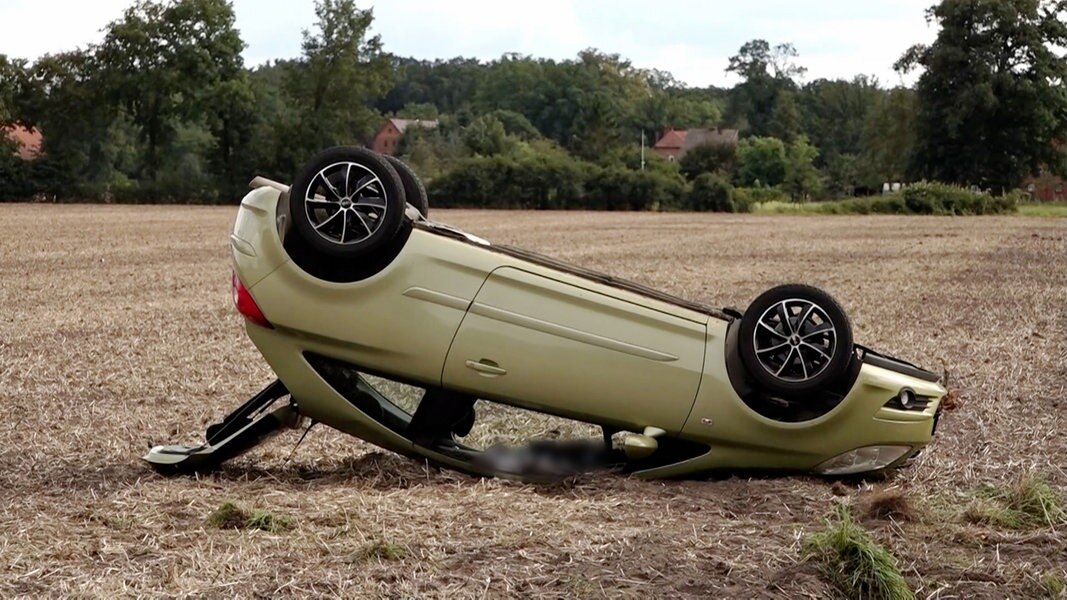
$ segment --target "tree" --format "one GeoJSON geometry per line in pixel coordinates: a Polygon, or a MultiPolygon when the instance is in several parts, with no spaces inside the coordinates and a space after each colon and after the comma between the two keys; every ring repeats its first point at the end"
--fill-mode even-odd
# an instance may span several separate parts
{"type": "Polygon", "coordinates": [[[909,169],[912,176],[999,189],[1015,187],[1025,175],[1045,165],[1062,174],[1065,170],[1064,156],[1056,146],[1067,138],[1067,58],[1059,52],[1067,43],[1067,0],[944,0],[928,12],[928,19],[941,27],[935,42],[928,46],[919,45],[909,49],[897,64],[898,70],[924,69],[916,87],[919,104],[915,153],[909,169]]]}
{"type": "Polygon", "coordinates": [[[917,136],[916,121],[918,111],[917,98],[914,90],[900,87],[888,91],[871,109],[865,122],[860,145],[863,168],[869,174],[862,176],[870,186],[878,188],[885,182],[901,182],[907,180],[907,172],[914,153],[915,141],[917,136]]]}
{"type": "Polygon", "coordinates": [[[152,179],[160,168],[163,148],[173,140],[178,122],[203,118],[216,98],[216,87],[233,78],[243,67],[240,54],[244,46],[235,27],[232,6],[225,0],[176,0],[166,3],[140,0],[125,11],[123,18],[107,25],[104,41],[94,55],[101,65],[103,84],[110,97],[125,108],[140,131],[145,145],[144,167],[148,179],[152,179]]]}
{"type": "Polygon", "coordinates": [[[801,120],[795,99],[795,94],[790,91],[782,91],[777,95],[768,126],[768,131],[771,136],[776,137],[790,144],[798,136],[802,134],[801,120]]]}
{"type": "Polygon", "coordinates": [[[865,146],[865,131],[869,115],[884,99],[886,92],[879,88],[877,80],[864,76],[858,76],[850,81],[819,79],[804,86],[798,94],[798,101],[802,124],[800,129],[807,133],[812,144],[820,149],[820,157],[816,165],[826,165],[842,154],[860,155],[865,146]]]}
{"type": "Polygon", "coordinates": [[[742,140],[737,147],[738,177],[742,186],[775,186],[781,183],[785,178],[787,166],[786,148],[782,141],[776,138],[766,137],[750,137],[742,140]]]}
{"type": "Polygon", "coordinates": [[[368,36],[374,12],[357,8],[353,0],[316,0],[317,20],[315,32],[306,30],[303,34],[303,59],[289,71],[287,81],[288,92],[301,112],[301,135],[291,141],[310,153],[327,145],[350,144],[366,138],[379,123],[380,116],[371,106],[373,101],[388,90],[392,74],[389,57],[383,52],[380,36],[368,36]]]}
{"type": "Polygon", "coordinates": [[[793,79],[803,76],[807,69],[795,64],[794,60],[799,56],[793,45],[789,43],[778,44],[772,48],[768,42],[762,39],[756,39],[745,43],[739,50],[737,55],[730,57],[726,71],[736,73],[746,80],[757,79],[761,77],[769,76],[774,79],[793,79]]]}
{"type": "Polygon", "coordinates": [[[788,147],[786,151],[786,164],[783,187],[793,200],[806,200],[820,189],[820,180],[819,173],[813,163],[818,154],[817,150],[809,144],[806,137],[800,135],[788,147]]]}
{"type": "Polygon", "coordinates": [[[26,93],[29,85],[27,62],[23,59],[12,59],[0,53],[0,126],[6,126],[23,119],[20,103],[26,93]]]}
{"type": "Polygon", "coordinates": [[[679,162],[680,171],[690,180],[694,180],[703,173],[718,173],[726,176],[728,180],[733,177],[736,168],[737,148],[734,144],[720,143],[708,143],[696,146],[687,151],[679,162]]]}
{"type": "Polygon", "coordinates": [[[491,156],[506,153],[515,147],[515,140],[509,137],[502,122],[492,115],[486,115],[476,119],[463,130],[463,141],[474,155],[491,156]]]}
{"type": "Polygon", "coordinates": [[[797,88],[794,80],[804,75],[805,69],[794,62],[798,54],[792,44],[780,44],[772,47],[764,40],[757,39],[744,44],[736,55],[730,58],[726,71],[738,74],[743,80],[730,91],[725,119],[750,135],[763,136],[772,134],[771,124],[780,94],[797,88]]]}

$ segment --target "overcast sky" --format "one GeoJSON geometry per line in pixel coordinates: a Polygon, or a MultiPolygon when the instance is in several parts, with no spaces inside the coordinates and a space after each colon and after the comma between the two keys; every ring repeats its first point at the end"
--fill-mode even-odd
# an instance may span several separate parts
{"type": "MultiPolygon", "coordinates": [[[[924,12],[935,0],[694,0],[543,0],[529,1],[459,0],[356,0],[359,7],[374,7],[374,32],[381,35],[386,50],[398,55],[425,58],[474,57],[491,60],[508,51],[553,58],[570,58],[587,46],[622,54],[638,66],[666,70],[691,85],[730,85],[734,81],[723,72],[729,58],[746,41],[760,37],[772,43],[793,42],[800,54],[799,63],[809,69],[805,79],[848,78],[860,73],[876,76],[884,86],[901,83],[891,64],[912,44],[932,41],[937,31],[925,22],[924,12]]],[[[0,54],[29,58],[99,42],[101,28],[120,16],[129,0],[0,0],[0,54]]],[[[301,30],[314,24],[313,0],[235,0],[237,25],[247,46],[244,55],[249,66],[271,59],[299,56],[301,30]]]]}

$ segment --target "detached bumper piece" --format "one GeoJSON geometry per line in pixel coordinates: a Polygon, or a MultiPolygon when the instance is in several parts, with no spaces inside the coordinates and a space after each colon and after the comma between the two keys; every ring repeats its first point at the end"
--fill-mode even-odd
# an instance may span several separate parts
{"type": "Polygon", "coordinates": [[[269,385],[230,414],[222,421],[207,428],[205,445],[156,445],[142,458],[157,471],[166,474],[189,473],[213,470],[224,462],[241,454],[261,443],[282,429],[298,426],[302,418],[292,401],[272,412],[267,411],[277,400],[287,395],[288,391],[279,379],[269,385]]]}

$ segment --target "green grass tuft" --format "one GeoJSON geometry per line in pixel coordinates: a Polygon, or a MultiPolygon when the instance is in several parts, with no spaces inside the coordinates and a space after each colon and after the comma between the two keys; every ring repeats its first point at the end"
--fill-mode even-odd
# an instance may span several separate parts
{"type": "Polygon", "coordinates": [[[1030,521],[1050,526],[1054,526],[1067,524],[1067,512],[1058,493],[1043,476],[1023,476],[1008,491],[1005,501],[1006,507],[1026,516],[1030,521]]]}
{"type": "Polygon", "coordinates": [[[892,555],[853,520],[851,513],[847,507],[841,507],[835,520],[828,521],[826,529],[810,536],[804,543],[804,559],[818,564],[823,574],[844,598],[867,598],[889,600],[911,600],[914,596],[902,574],[898,570],[892,555]]]}
{"type": "Polygon", "coordinates": [[[1025,529],[1034,527],[1067,525],[1067,511],[1059,494],[1044,477],[1037,475],[1024,475],[1007,488],[1003,489],[990,484],[984,485],[977,490],[974,500],[965,508],[962,517],[968,522],[1009,529],[1025,529]]]}
{"type": "Polygon", "coordinates": [[[964,520],[970,523],[1006,529],[1021,529],[1026,527],[1022,516],[1006,507],[1000,502],[989,498],[977,497],[967,506],[962,515],[964,520]]]}
{"type": "Polygon", "coordinates": [[[1051,572],[1043,573],[1038,582],[1040,596],[1044,598],[1055,599],[1067,598],[1067,580],[1063,573],[1051,572]]]}
{"type": "Polygon", "coordinates": [[[245,523],[245,528],[266,531],[272,533],[277,533],[291,529],[294,525],[290,518],[282,516],[277,516],[265,511],[255,510],[250,513],[245,523]]]}
{"type": "Polygon", "coordinates": [[[232,502],[228,501],[222,504],[207,517],[206,522],[208,526],[220,529],[253,529],[276,533],[287,530],[292,528],[293,524],[292,520],[286,517],[275,516],[268,512],[259,510],[250,511],[232,502]]]}
{"type": "Polygon", "coordinates": [[[357,558],[364,560],[376,559],[392,561],[405,559],[408,555],[408,551],[404,546],[385,540],[375,539],[364,544],[357,554],[357,558]]]}
{"type": "Polygon", "coordinates": [[[222,504],[209,515],[206,520],[207,525],[219,529],[239,529],[243,528],[248,518],[248,512],[233,502],[227,501],[222,504]]]}

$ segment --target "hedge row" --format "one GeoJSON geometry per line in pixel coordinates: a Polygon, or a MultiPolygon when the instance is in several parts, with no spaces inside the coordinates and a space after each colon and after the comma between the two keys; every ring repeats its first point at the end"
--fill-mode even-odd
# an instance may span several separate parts
{"type": "Polygon", "coordinates": [[[682,176],[652,171],[637,171],[614,167],[604,168],[590,163],[554,157],[517,157],[494,156],[466,158],[448,172],[432,181],[428,187],[431,206],[477,208],[629,210],[687,209],[687,186],[682,176]]]}
{"type": "Polygon", "coordinates": [[[1008,214],[1016,211],[1018,203],[1026,197],[1024,193],[1016,191],[1000,196],[977,193],[964,188],[938,183],[920,182],[909,186],[896,193],[866,198],[857,198],[843,201],[822,203],[823,213],[830,214],[888,214],[941,215],[981,215],[1008,214]]]}

